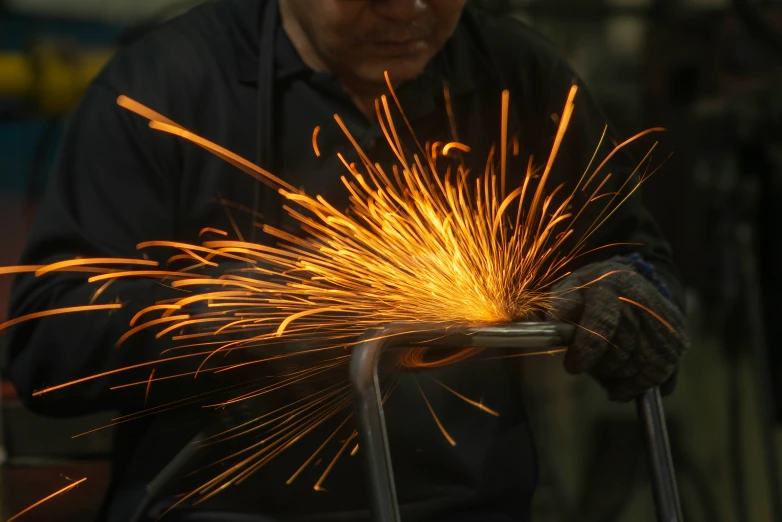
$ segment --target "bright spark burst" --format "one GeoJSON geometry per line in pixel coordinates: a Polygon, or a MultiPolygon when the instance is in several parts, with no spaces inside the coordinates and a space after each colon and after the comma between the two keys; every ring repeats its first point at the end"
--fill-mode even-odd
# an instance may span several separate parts
{"type": "MultiPolygon", "coordinates": [[[[508,147],[518,154],[518,140],[508,141],[509,94],[503,92],[499,173],[491,157],[482,174],[472,174],[466,165],[453,163],[458,151],[469,151],[468,143],[435,143],[411,155],[403,146],[391,115],[395,106],[412,132],[393,91],[376,102],[378,121],[397,162],[389,173],[365,154],[337,115],[336,121],[360,156],[360,167],[339,156],[347,172],[341,180],[350,195],[350,207],[342,212],[320,196],[311,196],[222,147],[196,135],[154,111],[122,95],[118,104],[150,120],[150,127],[192,141],[274,189],[288,201],[285,211],[302,225],[302,238],[267,225],[262,229],[279,242],[274,246],[227,238],[227,231],[205,227],[198,237],[221,236],[198,244],[153,240],[138,245],[138,249],[165,248],[176,252],[167,261],[190,261],[184,269],[162,269],[148,260],[79,259],[46,266],[0,268],[0,273],[75,271],[93,273],[88,282],[103,284],[125,278],[149,277],[189,292],[186,297],[156,303],[136,313],[118,345],[149,328],[179,344],[166,349],[159,359],[97,374],[37,391],[35,396],[107,376],[139,369],[152,372],[118,388],[138,387],[146,405],[158,381],[223,372],[313,355],[318,358],[268,380],[225,388],[149,408],[114,420],[112,426],[199,401],[217,409],[323,377],[331,379],[314,393],[200,442],[205,446],[253,433],[253,443],[219,461],[226,465],[220,473],[180,499],[180,503],[196,496],[199,503],[229,486],[241,482],[326,421],[344,415],[337,429],[289,479],[289,483],[320,455],[350,419],[345,352],[366,331],[393,322],[419,328],[509,322],[549,312],[557,296],[550,291],[551,285],[566,275],[567,264],[585,252],[587,241],[649,175],[636,176],[649,154],[614,192],[602,192],[611,173],[594,183],[610,159],[621,148],[656,129],[650,129],[617,146],[593,169],[605,132],[588,167],[575,186],[549,188],[548,180],[573,114],[577,87],[569,92],[549,157],[539,168],[530,161],[518,184],[510,187],[506,170],[508,147]],[[196,370],[173,375],[154,370],[188,358],[199,364],[196,370]],[[597,206],[596,217],[580,238],[571,237],[587,206],[597,206]],[[249,361],[233,364],[215,356],[254,349],[249,361]],[[579,190],[589,196],[583,208],[572,208],[579,190]],[[293,352],[279,349],[283,344],[298,343],[307,347],[293,352]],[[215,277],[201,269],[223,268],[225,263],[234,263],[215,277]],[[217,399],[217,392],[231,392],[231,399],[217,399]]],[[[421,347],[405,351],[398,366],[424,368],[455,363],[477,355],[482,350],[472,349],[430,360],[421,347]]],[[[118,305],[95,305],[33,313],[0,326],[0,330],[18,322],[48,315],[114,308],[118,305]]],[[[356,435],[352,430],[314,487],[322,491],[325,478],[356,435]]],[[[437,381],[441,386],[466,403],[496,417],[499,413],[437,381]]],[[[444,436],[455,445],[420,387],[424,401],[444,436]]],[[[313,152],[320,156],[317,139],[319,128],[312,135],[313,152]]],[[[395,383],[386,386],[386,398],[395,383]]]]}

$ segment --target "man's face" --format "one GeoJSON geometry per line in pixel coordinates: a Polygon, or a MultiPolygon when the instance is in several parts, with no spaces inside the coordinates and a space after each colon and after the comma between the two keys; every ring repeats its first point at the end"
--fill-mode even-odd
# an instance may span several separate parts
{"type": "Polygon", "coordinates": [[[343,80],[377,84],[384,82],[383,72],[388,71],[393,83],[400,83],[415,78],[451,36],[467,0],[283,0],[283,9],[294,19],[319,60],[330,70],[340,76],[343,80]]]}

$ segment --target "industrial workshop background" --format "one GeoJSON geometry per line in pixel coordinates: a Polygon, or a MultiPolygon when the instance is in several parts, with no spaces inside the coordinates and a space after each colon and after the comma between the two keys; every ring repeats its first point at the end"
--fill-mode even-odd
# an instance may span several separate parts
{"type": "MultiPolygon", "coordinates": [[[[553,40],[587,82],[622,136],[657,124],[669,128],[660,149],[674,154],[643,195],[675,246],[677,258],[686,275],[694,346],[684,361],[678,392],[665,401],[685,520],[717,522],[782,521],[778,452],[782,399],[782,323],[776,316],[782,281],[778,268],[782,259],[782,88],[782,2],[741,0],[483,0],[480,7],[518,17],[553,40]]],[[[64,123],[86,84],[117,48],[198,2],[189,0],[0,0],[0,265],[15,265],[46,180],[64,123]]],[[[525,378],[541,456],[542,480],[535,507],[536,521],[645,522],[654,518],[633,408],[608,404],[593,381],[566,376],[558,358],[541,358],[525,378]]],[[[59,502],[43,506],[24,520],[90,520],[109,476],[110,433],[72,440],[62,434],[78,433],[85,419],[56,420],[40,418],[22,409],[9,383],[0,387],[0,520],[55,490],[57,476],[90,476],[90,480],[59,502]]],[[[5,317],[10,280],[0,280],[0,317],[5,317]]]]}

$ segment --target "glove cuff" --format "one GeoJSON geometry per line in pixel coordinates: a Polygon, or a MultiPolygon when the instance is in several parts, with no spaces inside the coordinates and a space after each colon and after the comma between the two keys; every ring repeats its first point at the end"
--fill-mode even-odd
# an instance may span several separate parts
{"type": "Polygon", "coordinates": [[[670,290],[663,280],[659,276],[654,265],[644,260],[642,256],[638,253],[631,253],[633,254],[622,256],[615,256],[610,260],[630,266],[638,273],[654,285],[661,294],[669,301],[673,298],[670,290]]]}

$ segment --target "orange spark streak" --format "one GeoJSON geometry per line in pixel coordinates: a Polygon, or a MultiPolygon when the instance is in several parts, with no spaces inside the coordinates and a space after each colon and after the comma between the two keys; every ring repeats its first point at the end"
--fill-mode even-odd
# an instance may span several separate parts
{"type": "Polygon", "coordinates": [[[12,522],[31,510],[56,497],[57,496],[65,493],[76,487],[88,479],[85,477],[59,490],[43,499],[38,501],[15,515],[8,519],[6,522],[12,522]]]}
{"type": "Polygon", "coordinates": [[[357,436],[357,432],[354,431],[351,435],[345,442],[329,465],[321,476],[318,481],[315,485],[313,489],[316,491],[327,491],[321,486],[327,477],[330,473],[337,461],[341,456],[351,441],[357,436]]]}
{"type": "Polygon", "coordinates": [[[444,145],[442,151],[442,156],[447,156],[451,149],[456,149],[466,153],[470,152],[471,148],[465,144],[457,142],[451,142],[444,145]]]}
{"type": "Polygon", "coordinates": [[[152,320],[134,327],[126,332],[116,343],[115,346],[119,347],[129,338],[139,332],[150,327],[167,322],[185,320],[189,318],[189,315],[176,315],[178,316],[164,317],[152,320]]]}
{"type": "Polygon", "coordinates": [[[122,304],[105,304],[101,305],[92,305],[68,307],[48,310],[31,313],[5,322],[0,325],[0,332],[17,324],[28,321],[40,318],[64,314],[95,311],[108,310],[114,310],[122,308],[122,304]]]}
{"type": "Polygon", "coordinates": [[[206,392],[200,394],[142,410],[131,414],[123,415],[119,417],[113,418],[111,423],[73,436],[74,439],[83,436],[117,425],[164,412],[183,406],[190,405],[197,403],[200,399],[223,391],[250,386],[252,383],[240,383],[239,385],[229,386],[222,389],[214,390],[206,392]]]}
{"type": "Polygon", "coordinates": [[[424,392],[419,383],[417,379],[415,379],[416,384],[432,416],[441,432],[447,440],[452,446],[456,446],[456,442],[450,435],[447,431],[434,411],[424,392]]]}
{"type": "Polygon", "coordinates": [[[318,394],[295,401],[273,411],[256,418],[241,425],[228,429],[221,433],[208,437],[201,442],[203,447],[218,443],[245,435],[267,426],[276,422],[282,425],[309,410],[315,409],[316,412],[322,409],[327,410],[332,407],[334,403],[343,403],[347,390],[348,386],[343,386],[331,391],[336,385],[330,387],[325,389],[328,393],[319,397],[313,401],[311,397],[319,395],[318,394]],[[257,424],[250,428],[246,427],[248,426],[274,414],[287,409],[296,404],[305,401],[311,401],[290,411],[263,423],[257,424]],[[205,442],[211,439],[218,439],[212,442],[205,442]],[[236,431],[240,432],[229,435],[228,434],[236,431]],[[247,428],[243,431],[239,431],[243,428],[247,428]],[[281,421],[282,417],[286,418],[281,421]]]}
{"type": "Polygon", "coordinates": [[[430,146],[430,156],[432,160],[436,159],[438,155],[438,151],[439,147],[443,144],[440,142],[436,142],[430,146]]]}
{"type": "Polygon", "coordinates": [[[500,158],[501,164],[501,191],[500,193],[503,198],[506,193],[506,174],[507,152],[507,145],[509,98],[510,94],[508,90],[503,90],[502,95],[501,120],[501,136],[500,140],[501,150],[500,158]]]}
{"type": "Polygon", "coordinates": [[[38,269],[35,273],[37,277],[45,274],[51,272],[78,266],[108,264],[137,265],[142,266],[159,266],[156,261],[136,259],[108,258],[87,258],[85,259],[73,259],[61,261],[44,266],[38,269]]]}
{"type": "Polygon", "coordinates": [[[102,295],[105,290],[115,282],[115,280],[109,280],[100,287],[93,295],[90,300],[88,304],[93,305],[98,298],[102,295]]]}
{"type": "Polygon", "coordinates": [[[573,257],[575,259],[585,256],[599,250],[621,246],[644,246],[644,243],[630,242],[615,242],[617,243],[612,243],[593,248],[589,250],[584,251],[573,257]]]}
{"type": "Polygon", "coordinates": [[[548,176],[552,169],[554,161],[558,154],[562,142],[569,124],[574,108],[573,102],[579,87],[575,85],[571,87],[560,122],[549,157],[538,184],[538,188],[536,191],[531,204],[531,209],[536,209],[540,198],[542,195],[542,191],[545,187],[548,176]]]}
{"type": "Polygon", "coordinates": [[[667,129],[660,127],[654,127],[641,132],[631,137],[615,147],[595,170],[583,187],[584,190],[616,153],[627,145],[646,135],[657,132],[665,132],[667,129]]]}
{"type": "Polygon", "coordinates": [[[28,266],[14,266],[0,267],[0,275],[15,274],[35,272],[46,265],[30,265],[28,266]]]}
{"type": "Polygon", "coordinates": [[[199,232],[198,237],[201,238],[204,234],[209,233],[213,233],[224,236],[228,236],[227,232],[222,230],[210,227],[205,227],[199,232]]]}
{"type": "MultiPolygon", "coordinates": [[[[131,414],[124,415],[113,418],[111,423],[78,434],[71,437],[73,439],[88,435],[117,425],[138,420],[145,417],[155,415],[181,407],[198,403],[203,397],[214,394],[221,391],[226,391],[225,390],[215,390],[198,394],[194,396],[181,399],[165,404],[144,409],[131,414]]],[[[232,386],[225,389],[235,388],[238,386],[232,386]]]]}
{"type": "Polygon", "coordinates": [[[195,374],[195,370],[191,372],[186,372],[172,375],[168,375],[164,377],[160,377],[149,380],[140,381],[117,385],[110,387],[110,390],[114,390],[123,389],[136,386],[145,385],[149,384],[151,382],[158,382],[160,381],[183,377],[195,374]]]}
{"type": "Polygon", "coordinates": [[[276,176],[218,145],[181,128],[165,123],[154,120],[150,122],[150,128],[182,137],[204,148],[244,171],[259,181],[274,188],[283,188],[291,192],[297,192],[295,188],[276,176]]]}
{"type": "Polygon", "coordinates": [[[645,311],[654,317],[670,331],[675,333],[677,331],[668,322],[663,319],[660,315],[649,308],[637,302],[621,296],[619,296],[618,299],[624,302],[626,302],[639,308],[645,311]]]}
{"type": "Polygon", "coordinates": [[[410,368],[434,368],[447,366],[469,359],[483,351],[483,348],[467,348],[450,355],[438,359],[433,361],[426,361],[424,358],[425,354],[429,352],[429,348],[417,348],[405,350],[400,357],[400,363],[404,366],[410,368]]]}
{"type": "Polygon", "coordinates": [[[158,310],[177,310],[181,309],[181,306],[172,304],[160,304],[147,307],[141,310],[133,317],[129,323],[132,328],[135,324],[141,317],[147,313],[158,310]]]}
{"type": "Polygon", "coordinates": [[[485,361],[502,359],[515,358],[535,356],[548,355],[555,355],[567,352],[567,347],[562,349],[557,349],[541,351],[533,352],[529,352],[518,354],[505,355],[501,356],[494,357],[490,357],[479,359],[485,361]]]}
{"type": "Polygon", "coordinates": [[[197,261],[199,261],[202,265],[215,267],[219,266],[218,264],[210,261],[200,256],[193,252],[189,249],[184,249],[185,253],[189,256],[197,261]]]}
{"type": "Polygon", "coordinates": [[[177,356],[173,356],[155,361],[150,361],[127,366],[120,368],[92,375],[82,378],[70,381],[62,384],[49,387],[32,393],[32,397],[41,396],[47,393],[100,378],[124,372],[130,370],[182,359],[203,356],[202,352],[177,356]]]}
{"type": "MultiPolygon", "coordinates": [[[[224,298],[239,299],[243,297],[248,297],[253,295],[245,291],[229,290],[227,291],[218,291],[201,293],[193,296],[177,300],[175,304],[180,308],[198,302],[224,298]]],[[[216,279],[204,279],[195,284],[215,284],[226,283],[228,280],[216,279]]],[[[173,283],[174,287],[177,287],[176,283],[180,283],[184,286],[189,283],[193,283],[194,280],[186,280],[173,283]]],[[[164,316],[171,315],[173,308],[165,311],[164,316]]]]}
{"type": "Polygon", "coordinates": [[[306,310],[286,317],[280,324],[275,335],[278,337],[282,336],[287,326],[292,322],[296,320],[308,316],[328,312],[345,311],[340,307],[325,307],[312,310],[306,310]]]}
{"type": "Polygon", "coordinates": [[[175,400],[170,402],[116,417],[110,419],[114,421],[129,420],[146,416],[153,413],[157,413],[172,406],[179,404],[191,404],[194,399],[210,397],[220,391],[235,390],[245,388],[251,388],[257,385],[262,379],[258,379],[252,382],[241,382],[237,384],[231,385],[218,389],[214,389],[191,396],[175,400]]]}
{"type": "Polygon", "coordinates": [[[229,207],[224,207],[225,214],[229,221],[232,227],[234,232],[238,238],[242,241],[244,241],[244,238],[237,224],[229,207]]]}
{"type": "Polygon", "coordinates": [[[617,269],[605,273],[588,282],[581,285],[569,288],[562,293],[563,295],[579,290],[586,288],[602,280],[611,276],[619,273],[623,273],[635,275],[642,277],[639,273],[633,270],[629,269],[617,269]]]}
{"type": "Polygon", "coordinates": [[[177,277],[181,278],[186,277],[190,277],[186,273],[170,271],[156,270],[145,270],[141,271],[131,271],[113,272],[90,277],[87,282],[92,283],[105,280],[132,277],[177,277]]]}
{"type": "Polygon", "coordinates": [[[599,333],[587,328],[582,325],[575,323],[571,321],[565,320],[567,322],[582,330],[583,330],[601,339],[614,348],[619,349],[616,345],[604,336],[599,333]]]}
{"type": "Polygon", "coordinates": [[[291,378],[262,389],[254,391],[243,396],[229,400],[219,404],[212,404],[205,406],[206,408],[217,407],[222,407],[239,402],[250,398],[254,398],[292,385],[312,377],[312,376],[324,373],[331,368],[327,368],[322,370],[314,372],[310,375],[298,378],[291,378]]]}
{"type": "Polygon", "coordinates": [[[334,407],[320,415],[319,419],[315,420],[296,436],[296,431],[286,439],[283,435],[305,422],[318,412],[312,413],[303,419],[238,452],[219,461],[220,463],[262,446],[275,437],[280,437],[273,444],[262,449],[209,481],[200,488],[186,496],[183,501],[199,492],[204,493],[213,487],[222,480],[243,467],[247,468],[205,497],[201,497],[199,503],[233,483],[239,483],[281,452],[275,451],[258,462],[251,464],[253,460],[281,445],[285,448],[293,444],[302,437],[330,418],[347,404],[346,400],[343,405],[338,404],[334,407]]]}
{"type": "MultiPolygon", "coordinates": [[[[231,318],[198,318],[196,319],[190,319],[171,325],[163,330],[157,333],[155,337],[159,339],[172,331],[185,326],[196,324],[202,324],[212,322],[222,322],[231,321],[231,318]]],[[[166,320],[170,320],[170,317],[167,317],[166,320]]]]}
{"type": "Polygon", "coordinates": [[[326,446],[337,434],[353,415],[349,414],[345,419],[319,447],[315,451],[302,465],[286,482],[287,485],[292,484],[295,480],[309,465],[326,446]]]}
{"type": "Polygon", "coordinates": [[[166,123],[172,126],[179,127],[179,125],[162,115],[134,100],[124,95],[120,95],[117,99],[117,104],[122,107],[143,117],[149,120],[154,120],[166,123]]]}
{"type": "Polygon", "coordinates": [[[216,250],[200,246],[174,241],[148,241],[137,244],[137,249],[141,250],[152,247],[167,247],[194,250],[222,256],[228,258],[253,264],[254,260],[238,256],[216,250]]]}
{"type": "MultiPolygon", "coordinates": [[[[360,341],[354,341],[352,342],[344,343],[288,354],[279,355],[258,360],[235,364],[228,367],[221,371],[229,370],[270,361],[297,356],[305,354],[309,354],[331,350],[340,349],[358,344],[360,341]]],[[[364,339],[365,342],[389,338],[406,334],[403,332],[391,334],[380,335],[370,338],[364,339]]],[[[424,329],[418,327],[416,331],[425,331],[430,330],[430,328],[424,329]]],[[[411,331],[416,327],[411,324],[411,331]]],[[[377,328],[376,324],[371,326],[377,328]]]]}
{"type": "Polygon", "coordinates": [[[153,381],[154,374],[156,369],[154,368],[153,368],[150,373],[149,380],[148,378],[146,390],[145,392],[144,407],[146,409],[148,401],[150,389],[153,381]]]}
{"type": "MultiPolygon", "coordinates": [[[[206,437],[198,443],[208,445],[207,442],[224,436],[230,433],[235,432],[270,416],[291,408],[299,403],[309,401],[316,396],[321,396],[313,403],[317,404],[347,390],[348,385],[342,385],[338,384],[334,384],[316,392],[311,396],[298,399],[283,406],[237,426],[231,427],[220,433],[206,437]]],[[[297,414],[302,411],[311,408],[312,404],[305,404],[294,409],[283,415],[290,415],[297,414]]]]}
{"type": "Polygon", "coordinates": [[[317,157],[320,157],[321,155],[318,145],[317,139],[321,128],[320,126],[316,126],[313,131],[312,138],[312,147],[314,152],[317,157]]]}
{"type": "Polygon", "coordinates": [[[473,400],[457,392],[451,388],[434,378],[428,377],[433,381],[465,402],[493,416],[498,417],[500,416],[498,412],[489,408],[483,404],[479,402],[473,400]]]}

